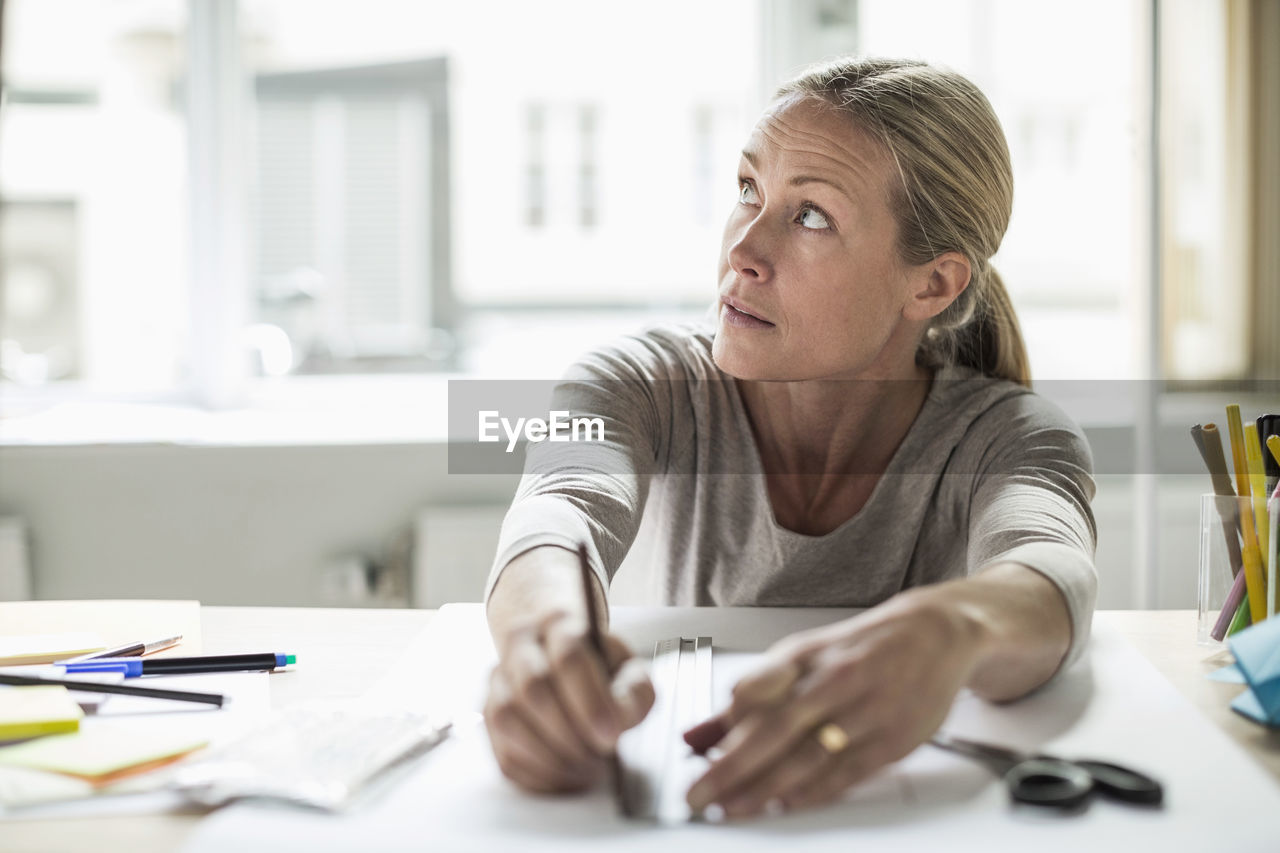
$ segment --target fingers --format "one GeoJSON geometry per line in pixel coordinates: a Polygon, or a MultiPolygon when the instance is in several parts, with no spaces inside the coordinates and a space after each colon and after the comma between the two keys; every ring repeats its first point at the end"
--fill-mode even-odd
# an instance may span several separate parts
{"type": "Polygon", "coordinates": [[[556,626],[549,631],[545,640],[546,650],[552,669],[551,681],[562,706],[576,729],[598,755],[606,755],[612,752],[618,736],[622,732],[621,715],[614,701],[605,664],[588,644],[582,634],[556,626]]]}
{"type": "Polygon", "coordinates": [[[572,787],[562,787],[554,780],[548,777],[544,769],[526,764],[519,760],[509,756],[505,757],[498,755],[498,762],[505,776],[525,790],[540,793],[554,793],[569,792],[577,789],[572,787]]]}
{"type": "MultiPolygon", "coordinates": [[[[499,666],[504,676],[504,685],[510,688],[505,700],[516,705],[521,718],[528,721],[530,728],[558,754],[573,762],[585,762],[593,755],[592,749],[583,741],[561,702],[549,661],[541,645],[533,642],[513,644],[499,666]]],[[[491,684],[491,699],[494,698],[495,686],[491,684]]]]}
{"type": "Polygon", "coordinates": [[[581,747],[573,757],[559,752],[534,727],[524,715],[504,674],[500,669],[495,669],[491,675],[489,697],[486,704],[484,718],[496,759],[505,775],[528,790],[547,792],[577,790],[587,787],[598,776],[601,762],[581,747]]]}
{"type": "Polygon", "coordinates": [[[621,638],[616,635],[606,633],[602,638],[607,667],[609,673],[616,673],[624,663],[633,658],[631,650],[621,638]]]}
{"type": "Polygon", "coordinates": [[[797,659],[785,658],[770,664],[742,679],[732,690],[733,705],[743,712],[754,707],[775,704],[787,696],[795,682],[803,673],[802,665],[797,659]]]}
{"type": "Polygon", "coordinates": [[[718,715],[698,724],[684,733],[683,738],[696,754],[703,755],[722,740],[729,730],[729,725],[724,717],[718,715]]]}
{"type": "Polygon", "coordinates": [[[643,720],[655,702],[655,690],[644,662],[632,657],[621,665],[614,676],[611,685],[611,693],[619,711],[619,717],[622,729],[631,728],[643,720]]]}
{"type": "MultiPolygon", "coordinates": [[[[694,785],[687,794],[687,801],[693,810],[700,811],[714,801],[727,806],[727,802],[751,790],[758,777],[776,772],[777,768],[796,761],[811,750],[812,732],[820,724],[836,717],[839,709],[858,707],[867,688],[865,680],[839,667],[832,667],[810,679],[801,679],[788,701],[749,712],[735,722],[723,715],[718,719],[730,729],[720,742],[724,753],[694,785]]],[[[703,724],[706,728],[696,727],[688,734],[709,739],[716,726],[703,724]]]]}
{"type": "Polygon", "coordinates": [[[794,750],[799,740],[813,726],[802,723],[810,714],[798,714],[793,711],[775,708],[750,715],[735,725],[722,742],[724,753],[690,789],[686,799],[691,809],[698,813],[714,802],[724,804],[753,782],[756,777],[781,761],[787,753],[794,750]]]}
{"type": "Polygon", "coordinates": [[[696,812],[715,802],[722,806],[729,817],[758,813],[771,802],[807,802],[834,795],[852,783],[844,780],[862,777],[887,760],[878,741],[888,741],[894,750],[913,736],[918,711],[902,705],[901,679],[885,672],[890,662],[871,659],[864,644],[841,643],[838,636],[812,634],[741,683],[728,710],[689,731],[686,738],[696,749],[718,744],[724,752],[689,790],[686,800],[696,812]],[[834,720],[849,738],[834,756],[815,739],[815,729],[834,720]]]}
{"type": "Polygon", "coordinates": [[[774,802],[788,809],[807,807],[831,801],[887,763],[901,756],[888,747],[881,729],[862,720],[854,713],[837,719],[835,723],[849,738],[847,746],[834,753],[822,744],[815,730],[803,738],[768,772],[760,775],[722,801],[726,816],[734,818],[748,816],[762,812],[774,802]]]}
{"type": "Polygon", "coordinates": [[[732,818],[743,817],[758,813],[772,802],[786,802],[786,797],[831,775],[839,757],[831,754],[821,746],[814,736],[802,739],[771,772],[757,776],[748,784],[723,800],[723,806],[726,816],[732,818]]]}
{"type": "Polygon", "coordinates": [[[741,818],[765,812],[774,804],[788,810],[812,807],[836,800],[848,790],[903,754],[885,735],[881,727],[860,721],[856,713],[840,717],[836,724],[850,736],[848,746],[833,754],[821,745],[815,732],[810,732],[791,747],[782,758],[743,784],[712,800],[720,804],[727,818],[741,818]]]}
{"type": "Polygon", "coordinates": [[[777,794],[777,798],[788,810],[814,807],[831,802],[839,798],[850,788],[865,780],[882,767],[900,756],[880,742],[865,740],[857,747],[850,746],[826,772],[814,774],[791,789],[777,794]]]}
{"type": "Polygon", "coordinates": [[[557,774],[549,774],[544,766],[532,763],[515,754],[495,752],[495,756],[505,776],[525,790],[538,793],[570,793],[585,790],[595,784],[605,773],[604,761],[597,760],[590,765],[557,774]]]}
{"type": "Polygon", "coordinates": [[[606,638],[605,655],[618,670],[612,679],[583,632],[564,625],[552,625],[543,631],[513,636],[493,673],[485,709],[485,719],[494,753],[504,774],[522,787],[534,791],[582,790],[602,777],[605,765],[601,757],[612,752],[621,731],[641,721],[654,703],[654,691],[643,663],[632,658],[624,643],[613,637],[606,638]]]}
{"type": "Polygon", "coordinates": [[[796,682],[803,674],[804,668],[801,658],[793,655],[790,649],[779,646],[773,652],[776,659],[740,680],[733,688],[731,706],[715,716],[696,725],[684,733],[684,740],[698,754],[704,754],[722,741],[737,720],[741,720],[753,711],[777,704],[789,696],[796,682]]]}

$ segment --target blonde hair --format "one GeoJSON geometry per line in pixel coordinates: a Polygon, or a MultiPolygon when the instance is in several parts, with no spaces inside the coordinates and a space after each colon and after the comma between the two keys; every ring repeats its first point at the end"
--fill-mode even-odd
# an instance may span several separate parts
{"type": "Polygon", "coordinates": [[[973,83],[957,73],[911,60],[843,58],[811,67],[776,91],[775,98],[801,97],[818,99],[849,115],[857,126],[884,144],[900,173],[889,200],[898,224],[898,253],[911,266],[927,263],[948,250],[964,254],[971,266],[971,280],[963,292],[929,324],[918,348],[916,361],[932,368],[954,363],[971,366],[988,375],[1030,386],[1029,364],[1017,318],[1002,279],[989,262],[1003,238],[1012,210],[1012,171],[1005,136],[989,102],[973,83]]]}

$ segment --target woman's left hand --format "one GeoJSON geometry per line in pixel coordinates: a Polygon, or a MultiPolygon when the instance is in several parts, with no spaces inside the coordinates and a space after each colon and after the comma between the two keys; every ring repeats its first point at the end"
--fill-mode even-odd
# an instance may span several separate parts
{"type": "Polygon", "coordinates": [[[722,752],[686,795],[695,814],[712,804],[720,804],[727,817],[748,817],[776,804],[787,810],[830,802],[881,767],[908,754],[937,730],[979,661],[982,643],[981,632],[962,612],[926,588],[904,593],[857,617],[785,638],[766,653],[765,666],[736,685],[730,707],[686,732],[685,739],[700,754],[717,745],[722,752]]]}

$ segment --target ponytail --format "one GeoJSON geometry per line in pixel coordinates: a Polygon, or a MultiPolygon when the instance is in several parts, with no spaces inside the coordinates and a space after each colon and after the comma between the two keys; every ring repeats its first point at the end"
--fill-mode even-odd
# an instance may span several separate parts
{"type": "Polygon", "coordinates": [[[986,280],[978,295],[973,318],[970,322],[956,331],[955,362],[975,368],[986,375],[1011,381],[1029,388],[1031,384],[1029,361],[1017,317],[1008,293],[998,272],[988,264],[985,273],[986,280]]]}
{"type": "Polygon", "coordinates": [[[1029,361],[1014,308],[999,273],[988,263],[974,265],[969,284],[951,304],[932,320],[921,341],[916,356],[917,364],[935,370],[953,363],[968,366],[990,377],[1008,380],[1029,388],[1031,384],[1029,361]]]}

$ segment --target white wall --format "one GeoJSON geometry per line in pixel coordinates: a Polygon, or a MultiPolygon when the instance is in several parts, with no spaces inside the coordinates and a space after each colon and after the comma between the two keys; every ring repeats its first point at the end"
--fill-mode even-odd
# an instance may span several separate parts
{"type": "Polygon", "coordinates": [[[143,445],[84,447],[12,447],[0,449],[0,515],[18,515],[27,521],[37,598],[194,597],[211,604],[276,604],[315,605],[335,602],[325,592],[326,572],[348,563],[351,557],[385,551],[396,535],[409,529],[420,507],[430,503],[489,503],[510,499],[516,479],[502,476],[448,477],[445,445],[404,445],[222,448],[143,445]]]}
{"type": "MultiPolygon", "coordinates": [[[[0,515],[22,516],[28,526],[36,598],[153,597],[197,598],[209,604],[337,605],[334,576],[356,556],[387,554],[395,538],[420,524],[424,506],[448,507],[454,518],[467,518],[469,506],[483,522],[457,527],[466,556],[448,565],[450,590],[479,589],[488,568],[495,526],[516,485],[515,477],[492,475],[449,476],[443,444],[363,446],[255,447],[188,447],[165,445],[0,448],[0,515]]],[[[1204,476],[1160,476],[1158,607],[1195,606],[1198,502],[1204,476]]],[[[1094,506],[1099,529],[1100,608],[1133,607],[1131,477],[1102,474],[1094,506]]],[[[622,582],[629,600],[646,596],[644,580],[624,571],[622,582]]],[[[1090,435],[1103,470],[1112,469],[1106,434],[1090,435]]]]}

